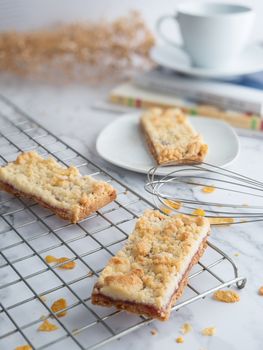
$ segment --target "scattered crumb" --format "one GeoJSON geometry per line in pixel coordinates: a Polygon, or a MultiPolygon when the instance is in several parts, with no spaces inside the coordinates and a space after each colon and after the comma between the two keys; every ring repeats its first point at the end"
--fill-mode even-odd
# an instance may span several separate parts
{"type": "Polygon", "coordinates": [[[215,191],[215,188],[212,186],[206,186],[202,188],[202,192],[207,193],[211,193],[215,191]]]}
{"type": "Polygon", "coordinates": [[[208,328],[204,328],[202,331],[202,335],[207,336],[212,336],[216,334],[216,328],[214,327],[206,327],[208,328]]]}
{"type": "Polygon", "coordinates": [[[195,209],[192,213],[192,214],[199,216],[205,216],[206,214],[204,210],[200,208],[195,209]]]}
{"type": "Polygon", "coordinates": [[[179,343],[183,343],[184,342],[184,338],[181,336],[177,338],[176,337],[176,342],[179,343]]]}
{"type": "Polygon", "coordinates": [[[164,201],[166,204],[174,209],[178,210],[182,207],[182,203],[177,201],[168,200],[164,200],[164,201]]]}
{"type": "Polygon", "coordinates": [[[261,286],[258,291],[258,294],[262,296],[263,296],[263,286],[261,286]]]}
{"type": "Polygon", "coordinates": [[[173,212],[172,211],[172,210],[165,207],[161,207],[161,209],[160,207],[161,211],[167,215],[168,215],[173,212]]]}
{"type": "MultiPolygon", "coordinates": [[[[68,304],[66,300],[67,299],[62,298],[57,300],[52,304],[51,309],[51,310],[55,313],[66,308],[67,308],[68,304]]],[[[66,315],[67,313],[67,311],[63,311],[61,312],[56,314],[57,316],[58,317],[62,317],[66,315]]]]}
{"type": "Polygon", "coordinates": [[[236,291],[232,290],[217,290],[213,295],[213,297],[215,300],[227,303],[234,303],[240,301],[240,297],[238,293],[236,291]]]}
{"type": "Polygon", "coordinates": [[[55,263],[59,264],[61,263],[65,263],[57,267],[59,269],[71,269],[75,268],[76,264],[76,262],[74,261],[70,261],[70,259],[65,257],[57,258],[53,256],[49,255],[45,257],[45,261],[49,264],[54,262],[55,263]]]}
{"type": "Polygon", "coordinates": [[[249,207],[249,204],[245,203],[241,205],[244,207],[249,207]]]}
{"type": "Polygon", "coordinates": [[[190,332],[192,330],[192,326],[188,323],[184,323],[181,328],[180,330],[182,334],[186,334],[190,332]]]}
{"type": "Polygon", "coordinates": [[[233,255],[237,257],[241,254],[237,252],[233,255]]]}
{"type": "Polygon", "coordinates": [[[39,299],[40,299],[44,302],[48,301],[47,300],[47,297],[43,295],[44,296],[40,296],[39,299]]]}
{"type": "Polygon", "coordinates": [[[89,277],[93,276],[95,274],[91,271],[89,271],[87,275],[89,277]]]}
{"type": "Polygon", "coordinates": [[[45,315],[41,315],[40,318],[41,320],[45,320],[47,316],[45,315]]]}
{"type": "Polygon", "coordinates": [[[154,336],[158,334],[158,331],[156,329],[152,329],[151,332],[152,335],[154,336]]]}
{"type": "Polygon", "coordinates": [[[14,349],[17,350],[32,350],[32,347],[29,345],[21,345],[23,346],[18,346],[14,349]]]}
{"type": "Polygon", "coordinates": [[[52,323],[47,320],[46,320],[38,327],[38,331],[49,332],[51,332],[57,330],[59,327],[56,325],[52,323]]]}
{"type": "Polygon", "coordinates": [[[235,219],[233,218],[227,217],[223,218],[225,217],[220,218],[222,217],[212,217],[214,218],[209,218],[209,221],[211,225],[227,225],[231,224],[235,222],[235,219]]]}

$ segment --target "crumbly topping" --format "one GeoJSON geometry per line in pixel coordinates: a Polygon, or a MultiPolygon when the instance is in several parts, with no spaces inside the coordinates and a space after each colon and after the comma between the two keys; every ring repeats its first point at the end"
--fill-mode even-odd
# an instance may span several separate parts
{"type": "Polygon", "coordinates": [[[211,186],[206,186],[202,188],[202,192],[205,193],[213,193],[215,191],[215,187],[211,186]]]}
{"type": "Polygon", "coordinates": [[[66,308],[67,308],[68,304],[66,300],[67,299],[62,298],[57,300],[52,304],[51,309],[54,313],[56,313],[57,317],[63,317],[67,314],[67,310],[57,313],[58,311],[63,310],[66,308]]]}
{"type": "Polygon", "coordinates": [[[202,331],[202,335],[207,336],[214,336],[216,333],[216,328],[214,327],[206,327],[208,328],[204,328],[202,331]]]}
{"type": "Polygon", "coordinates": [[[17,157],[16,161],[12,162],[5,166],[0,168],[0,181],[6,183],[25,194],[37,197],[50,206],[71,211],[77,217],[82,208],[86,206],[87,202],[93,203],[99,195],[105,192],[111,193],[113,190],[112,186],[105,182],[98,181],[89,176],[81,176],[77,168],[72,166],[67,168],[63,167],[52,158],[44,159],[35,152],[30,152],[22,153],[17,157]]]}
{"type": "Polygon", "coordinates": [[[70,259],[66,257],[57,258],[53,256],[49,255],[45,257],[45,261],[49,264],[53,263],[60,264],[62,264],[56,267],[59,269],[66,269],[64,270],[70,269],[74,269],[76,265],[76,262],[74,261],[70,261],[70,259]]]}
{"type": "Polygon", "coordinates": [[[184,342],[184,338],[181,336],[177,338],[176,337],[176,342],[179,343],[183,343],[184,342]]]}
{"type": "Polygon", "coordinates": [[[181,328],[180,330],[182,334],[186,334],[192,331],[192,326],[188,323],[184,323],[181,328]]]}
{"type": "Polygon", "coordinates": [[[46,319],[38,328],[38,331],[47,332],[51,332],[57,330],[59,327],[56,325],[50,322],[46,319]]]}
{"type": "Polygon", "coordinates": [[[29,345],[21,345],[23,346],[18,346],[14,349],[17,350],[32,350],[32,347],[29,345]]]}
{"type": "Polygon", "coordinates": [[[143,113],[141,120],[142,125],[147,134],[150,138],[156,152],[158,162],[163,163],[171,161],[178,161],[187,160],[194,161],[198,159],[199,161],[203,160],[208,150],[208,146],[204,144],[200,135],[195,131],[182,111],[178,109],[171,109],[163,110],[159,108],[153,108],[143,113]]]}
{"type": "Polygon", "coordinates": [[[240,301],[240,297],[238,293],[236,291],[232,290],[217,290],[213,295],[213,297],[215,300],[227,303],[234,303],[240,301]]]}
{"type": "Polygon", "coordinates": [[[262,296],[263,296],[263,286],[261,286],[258,291],[258,294],[262,296]]]}
{"type": "MultiPolygon", "coordinates": [[[[148,210],[138,220],[135,227],[126,244],[108,263],[102,272],[95,287],[94,293],[98,292],[115,299],[133,301],[140,303],[152,304],[158,307],[162,307],[168,290],[175,279],[182,275],[182,269],[195,253],[203,239],[207,236],[210,227],[208,220],[202,217],[194,217],[182,215],[167,216],[158,211],[152,210],[148,210]]],[[[175,291],[172,289],[171,294],[175,291]]]]}

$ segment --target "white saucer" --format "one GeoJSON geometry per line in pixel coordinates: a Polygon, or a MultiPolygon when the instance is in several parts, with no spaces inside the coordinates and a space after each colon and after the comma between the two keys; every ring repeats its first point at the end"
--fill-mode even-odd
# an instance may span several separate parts
{"type": "Polygon", "coordinates": [[[263,47],[259,44],[255,44],[251,45],[244,51],[236,62],[231,66],[223,68],[202,68],[193,66],[190,59],[188,55],[185,51],[168,44],[160,46],[155,46],[151,51],[150,55],[153,60],[157,63],[162,66],[176,71],[182,73],[189,75],[199,77],[216,78],[224,77],[248,74],[257,72],[263,70],[263,47]]]}
{"type": "MultiPolygon", "coordinates": [[[[109,162],[120,167],[133,171],[141,173],[147,173],[149,169],[156,165],[151,155],[148,151],[148,148],[144,141],[144,138],[139,127],[139,119],[141,112],[136,112],[123,115],[103,129],[97,139],[96,146],[98,152],[100,156],[109,162]]],[[[209,152],[205,161],[214,165],[223,167],[231,163],[237,156],[239,152],[239,140],[234,130],[224,122],[210,119],[203,117],[189,117],[190,121],[197,131],[202,134],[205,141],[208,144],[209,152]]],[[[172,167],[158,168],[157,175],[166,175],[171,172],[172,167]]]]}

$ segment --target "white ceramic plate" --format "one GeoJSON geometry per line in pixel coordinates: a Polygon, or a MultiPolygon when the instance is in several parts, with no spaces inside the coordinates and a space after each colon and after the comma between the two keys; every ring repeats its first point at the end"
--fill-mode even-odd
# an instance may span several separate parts
{"type": "MultiPolygon", "coordinates": [[[[139,127],[139,119],[141,112],[137,112],[123,115],[103,129],[97,139],[96,147],[100,156],[109,162],[120,167],[133,171],[141,173],[147,173],[149,169],[155,166],[155,162],[149,152],[143,136],[139,127]]],[[[237,156],[239,152],[239,143],[238,138],[234,130],[229,126],[223,122],[202,117],[189,117],[190,121],[196,130],[203,135],[205,141],[209,147],[209,152],[205,162],[215,165],[223,167],[231,163],[237,156]]],[[[166,175],[171,172],[172,167],[164,167],[158,169],[156,174],[161,175],[166,175]]]]}
{"type": "Polygon", "coordinates": [[[198,77],[215,78],[220,78],[232,76],[241,75],[257,72],[263,70],[263,46],[259,44],[253,44],[246,48],[235,63],[231,66],[223,68],[201,68],[193,66],[189,57],[185,51],[168,44],[154,46],[151,52],[151,57],[155,62],[164,67],[189,75],[198,77]]]}

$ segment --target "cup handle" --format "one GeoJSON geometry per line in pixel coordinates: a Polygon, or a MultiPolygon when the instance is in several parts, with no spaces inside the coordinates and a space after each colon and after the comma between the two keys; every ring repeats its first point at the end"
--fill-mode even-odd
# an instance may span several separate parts
{"type": "Polygon", "coordinates": [[[172,19],[176,21],[177,21],[177,15],[166,15],[162,16],[157,20],[156,27],[157,32],[163,40],[169,44],[174,46],[180,49],[183,49],[183,45],[182,45],[171,40],[164,35],[162,31],[162,25],[164,21],[168,19],[172,19]]]}

